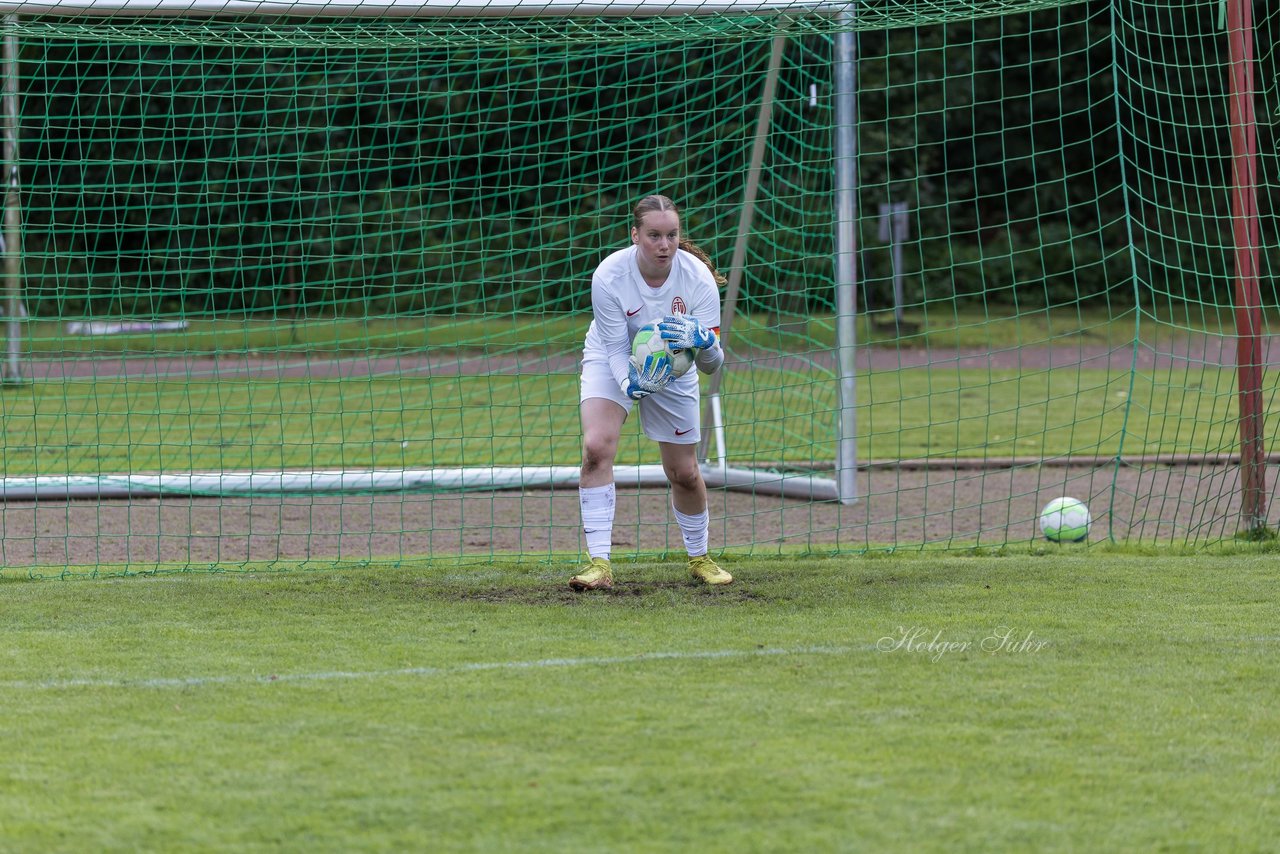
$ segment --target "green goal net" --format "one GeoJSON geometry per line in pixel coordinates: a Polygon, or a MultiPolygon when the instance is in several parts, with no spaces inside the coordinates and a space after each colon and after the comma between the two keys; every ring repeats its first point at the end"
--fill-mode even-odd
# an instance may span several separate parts
{"type": "MultiPolygon", "coordinates": [[[[1086,500],[1094,516],[1091,539],[1206,545],[1237,536],[1244,512],[1271,504],[1265,469],[1242,461],[1237,165],[1254,163],[1261,328],[1246,339],[1265,345],[1277,244],[1273,223],[1278,12],[1261,10],[1248,33],[1258,153],[1245,162],[1233,146],[1233,56],[1225,4],[1166,2],[736,4],[530,15],[510,8],[419,16],[392,2],[379,15],[262,11],[129,14],[85,1],[79,8],[12,4],[5,22],[12,172],[6,239],[2,564],[34,571],[282,567],[508,559],[572,564],[582,554],[575,474],[581,457],[577,375],[594,265],[629,242],[630,209],[643,194],[664,193],[681,205],[684,228],[728,276],[724,373],[703,383],[714,551],[758,555],[1015,545],[1035,540],[1040,507],[1063,494],[1086,500]],[[851,281],[837,267],[842,224],[854,240],[851,281]],[[839,68],[851,69],[853,112],[841,119],[839,68]],[[854,186],[836,186],[840,159],[853,160],[854,186]],[[854,198],[852,221],[841,223],[840,191],[854,198]]],[[[629,420],[621,446],[616,557],[680,550],[656,449],[629,420]]],[[[1254,394],[1255,449],[1274,446],[1273,381],[1258,369],[1254,394]]]]}

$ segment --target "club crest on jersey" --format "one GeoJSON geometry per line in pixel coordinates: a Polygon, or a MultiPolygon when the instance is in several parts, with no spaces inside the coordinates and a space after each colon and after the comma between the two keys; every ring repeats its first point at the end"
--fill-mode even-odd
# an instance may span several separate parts
{"type": "Polygon", "coordinates": [[[680,296],[675,296],[672,301],[671,308],[673,314],[687,314],[687,307],[684,301],[680,296]]]}

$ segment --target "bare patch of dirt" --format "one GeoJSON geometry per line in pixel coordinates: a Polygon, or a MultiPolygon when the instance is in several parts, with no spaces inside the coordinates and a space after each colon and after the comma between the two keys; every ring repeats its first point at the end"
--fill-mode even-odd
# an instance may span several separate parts
{"type": "Polygon", "coordinates": [[[455,588],[441,587],[434,590],[434,598],[444,599],[455,598],[461,601],[490,603],[502,605],[585,605],[594,602],[628,602],[676,591],[689,603],[706,606],[733,605],[765,598],[762,594],[743,585],[712,588],[689,581],[616,581],[612,589],[581,592],[575,592],[568,587],[566,582],[543,586],[514,586],[483,589],[461,586],[455,588]]]}

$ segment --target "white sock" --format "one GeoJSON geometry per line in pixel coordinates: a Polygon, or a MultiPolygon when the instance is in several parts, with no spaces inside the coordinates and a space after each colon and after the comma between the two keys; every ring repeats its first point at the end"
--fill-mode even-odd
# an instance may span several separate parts
{"type": "Polygon", "coordinates": [[[612,482],[603,486],[579,489],[581,516],[588,553],[593,558],[598,557],[610,559],[612,530],[615,514],[615,487],[612,482]]]}
{"type": "Polygon", "coordinates": [[[672,508],[676,519],[680,527],[686,549],[690,557],[708,554],[709,528],[709,512],[705,510],[695,515],[686,515],[677,510],[673,504],[672,508]]]}

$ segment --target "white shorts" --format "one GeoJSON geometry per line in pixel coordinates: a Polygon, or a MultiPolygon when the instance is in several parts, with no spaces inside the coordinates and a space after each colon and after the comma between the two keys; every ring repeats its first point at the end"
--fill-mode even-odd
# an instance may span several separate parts
{"type": "Polygon", "coordinates": [[[639,404],[641,426],[646,436],[654,441],[678,444],[694,444],[700,441],[700,395],[696,367],[661,390],[638,401],[633,401],[625,395],[611,372],[607,360],[583,359],[581,375],[580,401],[597,398],[614,401],[630,413],[633,404],[639,404]]]}

